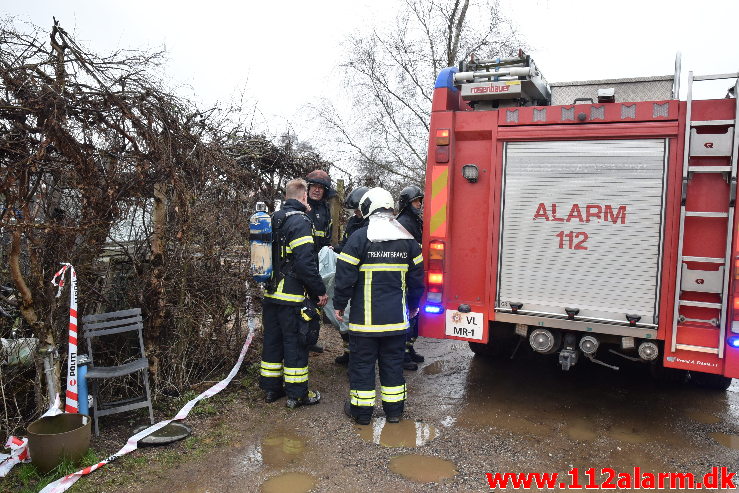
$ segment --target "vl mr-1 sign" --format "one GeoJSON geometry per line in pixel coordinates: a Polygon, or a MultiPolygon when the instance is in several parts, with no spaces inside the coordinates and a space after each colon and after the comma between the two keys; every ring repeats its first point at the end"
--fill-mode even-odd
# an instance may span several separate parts
{"type": "Polygon", "coordinates": [[[446,310],[446,317],[445,334],[448,336],[465,338],[469,339],[482,340],[483,336],[483,314],[472,312],[464,313],[454,310],[446,310]]]}

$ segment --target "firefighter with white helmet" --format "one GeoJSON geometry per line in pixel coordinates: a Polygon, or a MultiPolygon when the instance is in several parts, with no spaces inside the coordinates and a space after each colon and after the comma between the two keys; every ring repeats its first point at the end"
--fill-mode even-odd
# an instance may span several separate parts
{"type": "MultiPolygon", "coordinates": [[[[420,187],[415,185],[411,185],[404,188],[399,195],[397,220],[414,238],[420,244],[422,241],[423,222],[422,217],[422,205],[424,194],[420,187]]],[[[423,362],[425,358],[414,350],[414,344],[418,336],[418,316],[411,319],[406,341],[406,351],[404,361],[404,369],[410,370],[414,371],[418,369],[418,363],[423,362]]]]}
{"type": "Polygon", "coordinates": [[[341,319],[350,299],[352,308],[349,317],[349,337],[350,357],[349,364],[350,398],[345,407],[345,412],[359,424],[368,424],[371,419],[376,398],[375,381],[375,362],[379,361],[382,405],[389,423],[398,423],[403,412],[406,394],[403,366],[406,334],[411,316],[417,313],[420,299],[424,289],[423,274],[423,261],[419,244],[396,220],[393,211],[394,203],[391,193],[381,188],[372,188],[360,199],[359,208],[363,217],[369,218],[369,224],[353,233],[338,256],[334,300],[337,319],[341,319]]]}

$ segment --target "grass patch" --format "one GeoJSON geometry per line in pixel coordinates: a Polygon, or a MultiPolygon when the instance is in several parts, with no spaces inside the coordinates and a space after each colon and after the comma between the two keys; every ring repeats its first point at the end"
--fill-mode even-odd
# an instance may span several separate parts
{"type": "Polygon", "coordinates": [[[98,453],[94,449],[89,449],[86,453],[78,462],[74,462],[68,459],[64,459],[56,468],[44,475],[43,476],[32,463],[26,463],[16,466],[6,480],[11,488],[11,491],[17,491],[20,493],[36,493],[52,482],[62,477],[75,472],[85,467],[98,463],[101,459],[98,453]]]}

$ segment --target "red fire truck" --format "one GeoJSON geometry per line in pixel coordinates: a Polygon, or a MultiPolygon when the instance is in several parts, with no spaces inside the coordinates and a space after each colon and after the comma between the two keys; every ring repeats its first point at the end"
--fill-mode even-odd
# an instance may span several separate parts
{"type": "Polygon", "coordinates": [[[422,304],[420,327],[421,336],[468,341],[475,353],[487,353],[517,335],[540,354],[558,353],[562,369],[568,369],[583,357],[612,368],[619,357],[652,363],[657,373],[688,376],[705,387],[726,389],[739,374],[739,249],[735,211],[737,168],[737,74],[688,76],[687,101],[679,101],[679,62],[674,76],[547,84],[530,57],[521,53],[515,58],[467,61],[439,73],[434,90],[427,169],[423,251],[426,260],[428,289],[422,304]],[[724,99],[693,100],[693,83],[723,79],[735,84],[724,99]]]}

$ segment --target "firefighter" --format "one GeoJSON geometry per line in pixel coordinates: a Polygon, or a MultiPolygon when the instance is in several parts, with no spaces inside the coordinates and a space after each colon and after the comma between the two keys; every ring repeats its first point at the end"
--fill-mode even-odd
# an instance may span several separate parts
{"type": "MultiPolygon", "coordinates": [[[[401,191],[398,202],[398,208],[399,212],[397,219],[419,244],[422,242],[422,230],[423,226],[422,215],[422,203],[424,196],[423,191],[417,186],[411,185],[406,187],[401,191]]],[[[406,350],[404,360],[404,369],[414,371],[418,369],[418,363],[424,362],[425,358],[414,350],[414,344],[418,336],[418,316],[411,318],[406,341],[406,350]]]]}
{"type": "MultiPolygon", "coordinates": [[[[313,231],[315,250],[317,254],[323,247],[331,247],[331,236],[332,220],[327,200],[331,196],[335,193],[331,186],[331,180],[327,172],[320,170],[314,170],[307,174],[306,181],[308,184],[308,199],[309,209],[307,213],[313,224],[313,231]]],[[[322,346],[317,344],[312,344],[309,348],[310,352],[322,353],[324,350],[322,346]]],[[[316,330],[320,329],[320,317],[311,322],[316,330]]]]}
{"type": "Polygon", "coordinates": [[[306,181],[308,184],[308,202],[310,209],[307,213],[313,224],[314,231],[315,249],[318,251],[325,246],[331,246],[331,236],[332,220],[327,200],[334,193],[331,184],[331,180],[328,174],[322,170],[315,170],[307,174],[306,181]]]}
{"type": "Polygon", "coordinates": [[[306,216],[307,204],[307,183],[299,178],[286,183],[286,200],[281,209],[273,214],[272,220],[273,238],[273,277],[265,292],[263,311],[264,337],[260,375],[260,386],[265,392],[265,401],[269,403],[287,395],[287,407],[291,408],[319,403],[321,395],[316,391],[308,390],[308,318],[316,318],[315,307],[305,311],[306,297],[314,299],[317,306],[324,306],[328,300],[325,287],[319,274],[310,219],[306,216]]]}
{"type": "MultiPolygon", "coordinates": [[[[354,189],[347,197],[344,204],[345,208],[353,211],[353,215],[348,220],[340,243],[333,249],[338,255],[342,249],[353,232],[367,225],[367,219],[363,218],[359,206],[359,201],[364,194],[370,189],[366,186],[362,186],[354,189]]],[[[348,343],[349,339],[348,330],[348,325],[345,321],[341,321],[338,328],[343,342],[344,350],[343,354],[335,358],[335,363],[341,365],[347,365],[349,360],[349,350],[348,343]]],[[[345,314],[350,310],[350,305],[346,305],[345,314]]]]}
{"type": "Polygon", "coordinates": [[[375,361],[379,361],[382,405],[389,423],[398,423],[403,412],[406,395],[406,388],[403,372],[403,362],[406,333],[409,326],[409,316],[418,313],[418,304],[424,289],[422,256],[418,242],[394,219],[392,194],[381,188],[372,188],[360,199],[359,208],[364,218],[369,218],[369,224],[353,233],[338,256],[334,302],[337,319],[342,320],[345,309],[350,299],[352,308],[349,317],[349,340],[350,354],[349,365],[350,397],[345,406],[345,412],[359,424],[369,424],[375,403],[375,361]]]}

